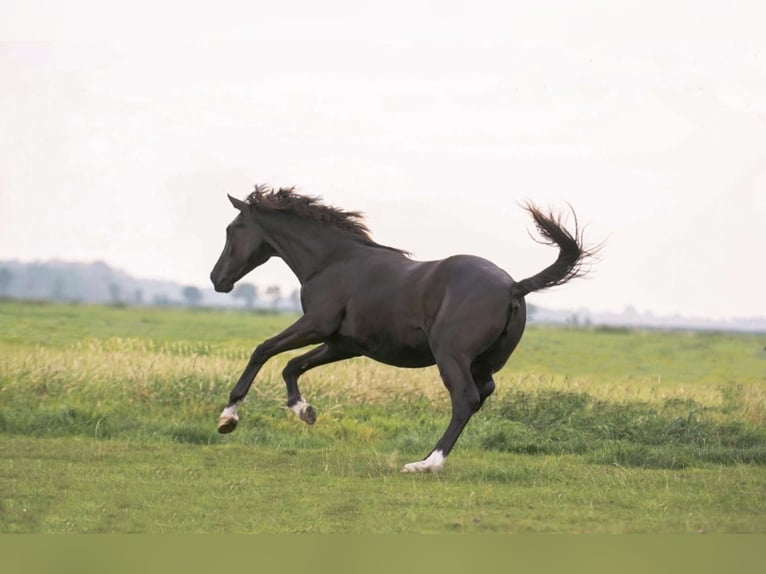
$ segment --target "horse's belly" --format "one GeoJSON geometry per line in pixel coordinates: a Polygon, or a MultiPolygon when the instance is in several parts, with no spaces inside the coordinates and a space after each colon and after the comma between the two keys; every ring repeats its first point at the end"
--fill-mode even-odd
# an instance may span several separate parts
{"type": "Polygon", "coordinates": [[[356,352],[380,362],[394,366],[415,368],[433,365],[435,362],[425,335],[419,332],[395,333],[384,330],[374,330],[366,332],[361,337],[359,333],[339,333],[338,338],[346,348],[351,348],[356,352]]]}
{"type": "Polygon", "coordinates": [[[364,355],[382,363],[399,367],[413,368],[426,367],[435,364],[433,356],[429,350],[401,348],[395,350],[374,348],[362,351],[364,355]]]}

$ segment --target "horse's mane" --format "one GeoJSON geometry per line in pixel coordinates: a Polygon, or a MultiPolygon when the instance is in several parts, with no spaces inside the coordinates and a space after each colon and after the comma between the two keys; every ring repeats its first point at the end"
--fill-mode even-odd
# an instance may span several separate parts
{"type": "Polygon", "coordinates": [[[319,197],[300,194],[296,192],[294,187],[282,187],[275,189],[266,185],[256,185],[254,191],[247,196],[246,202],[254,207],[257,211],[270,212],[280,212],[315,221],[324,224],[333,226],[357,236],[366,243],[382,247],[407,254],[405,251],[380,245],[373,241],[364,220],[363,214],[358,211],[348,211],[324,204],[319,197]]]}
{"type": "Polygon", "coordinates": [[[369,241],[371,237],[360,212],[343,210],[323,204],[319,197],[303,195],[296,192],[294,187],[283,187],[276,190],[266,185],[256,185],[254,191],[247,196],[246,201],[260,211],[282,212],[334,226],[360,236],[369,241]]]}

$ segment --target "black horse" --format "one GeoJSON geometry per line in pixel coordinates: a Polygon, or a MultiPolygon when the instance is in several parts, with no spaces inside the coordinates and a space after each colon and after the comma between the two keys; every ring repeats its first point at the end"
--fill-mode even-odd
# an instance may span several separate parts
{"type": "Polygon", "coordinates": [[[222,433],[232,432],[238,423],[237,409],[264,363],[276,354],[310,345],[318,346],[288,362],[282,374],[287,388],[287,406],[309,425],[316,421],[314,409],[301,398],[297,378],[314,367],[362,355],[397,367],[423,367],[436,364],[451,397],[452,413],[448,427],[426,459],[404,465],[402,472],[438,471],[469,420],[496,388],[492,375],[502,368],[522,337],[526,320],[525,294],[561,284],[583,274],[583,263],[592,253],[584,248],[576,224],[571,234],[551,212],[546,214],[531,204],[526,205],[544,241],[559,248],[557,261],[537,274],[517,282],[491,262],[475,256],[459,255],[436,261],[420,262],[412,260],[406,252],[373,242],[359,212],[349,212],[322,204],[317,198],[297,194],[293,188],[274,189],[258,185],[245,201],[228,197],[239,213],[227,228],[225,247],[210,276],[216,291],[229,293],[237,281],[273,256],[282,258],[300,281],[303,315],[283,332],[257,346],[230,395],[228,405],[221,414],[218,430],[222,433]]]}

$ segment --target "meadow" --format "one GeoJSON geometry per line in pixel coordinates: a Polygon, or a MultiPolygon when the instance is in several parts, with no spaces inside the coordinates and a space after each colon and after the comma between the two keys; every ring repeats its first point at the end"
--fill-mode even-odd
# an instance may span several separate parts
{"type": "Polygon", "coordinates": [[[291,354],[280,355],[265,366],[241,409],[238,431],[226,436],[216,433],[217,417],[255,344],[285,327],[296,317],[201,309],[125,308],[0,302],[0,533],[340,532],[389,533],[499,532],[620,533],[766,533],[766,335],[530,327],[508,364],[496,377],[498,389],[469,424],[441,474],[400,475],[401,464],[424,457],[448,423],[448,399],[436,369],[395,369],[360,358],[319,368],[301,378],[302,395],[316,407],[319,420],[310,428],[284,407],[285,392],[280,373],[291,354]]]}

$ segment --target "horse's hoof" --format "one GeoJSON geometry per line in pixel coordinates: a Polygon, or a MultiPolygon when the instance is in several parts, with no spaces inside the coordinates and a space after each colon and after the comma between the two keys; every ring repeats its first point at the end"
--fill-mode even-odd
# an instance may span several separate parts
{"type": "Polygon", "coordinates": [[[219,420],[218,428],[218,432],[222,434],[226,434],[230,433],[235,430],[238,422],[238,417],[234,416],[222,416],[219,420]]]}
{"type": "Polygon", "coordinates": [[[434,450],[427,458],[423,460],[405,464],[401,471],[403,473],[417,473],[438,472],[443,469],[445,458],[443,454],[440,450],[434,450]]]}
{"type": "Polygon", "coordinates": [[[316,413],[314,409],[311,405],[307,405],[299,414],[300,419],[309,425],[313,425],[316,421],[316,413]]]}
{"type": "Polygon", "coordinates": [[[307,403],[300,397],[297,401],[292,404],[288,404],[288,408],[298,415],[301,420],[310,425],[314,424],[316,420],[316,415],[315,411],[311,405],[307,403]]]}

